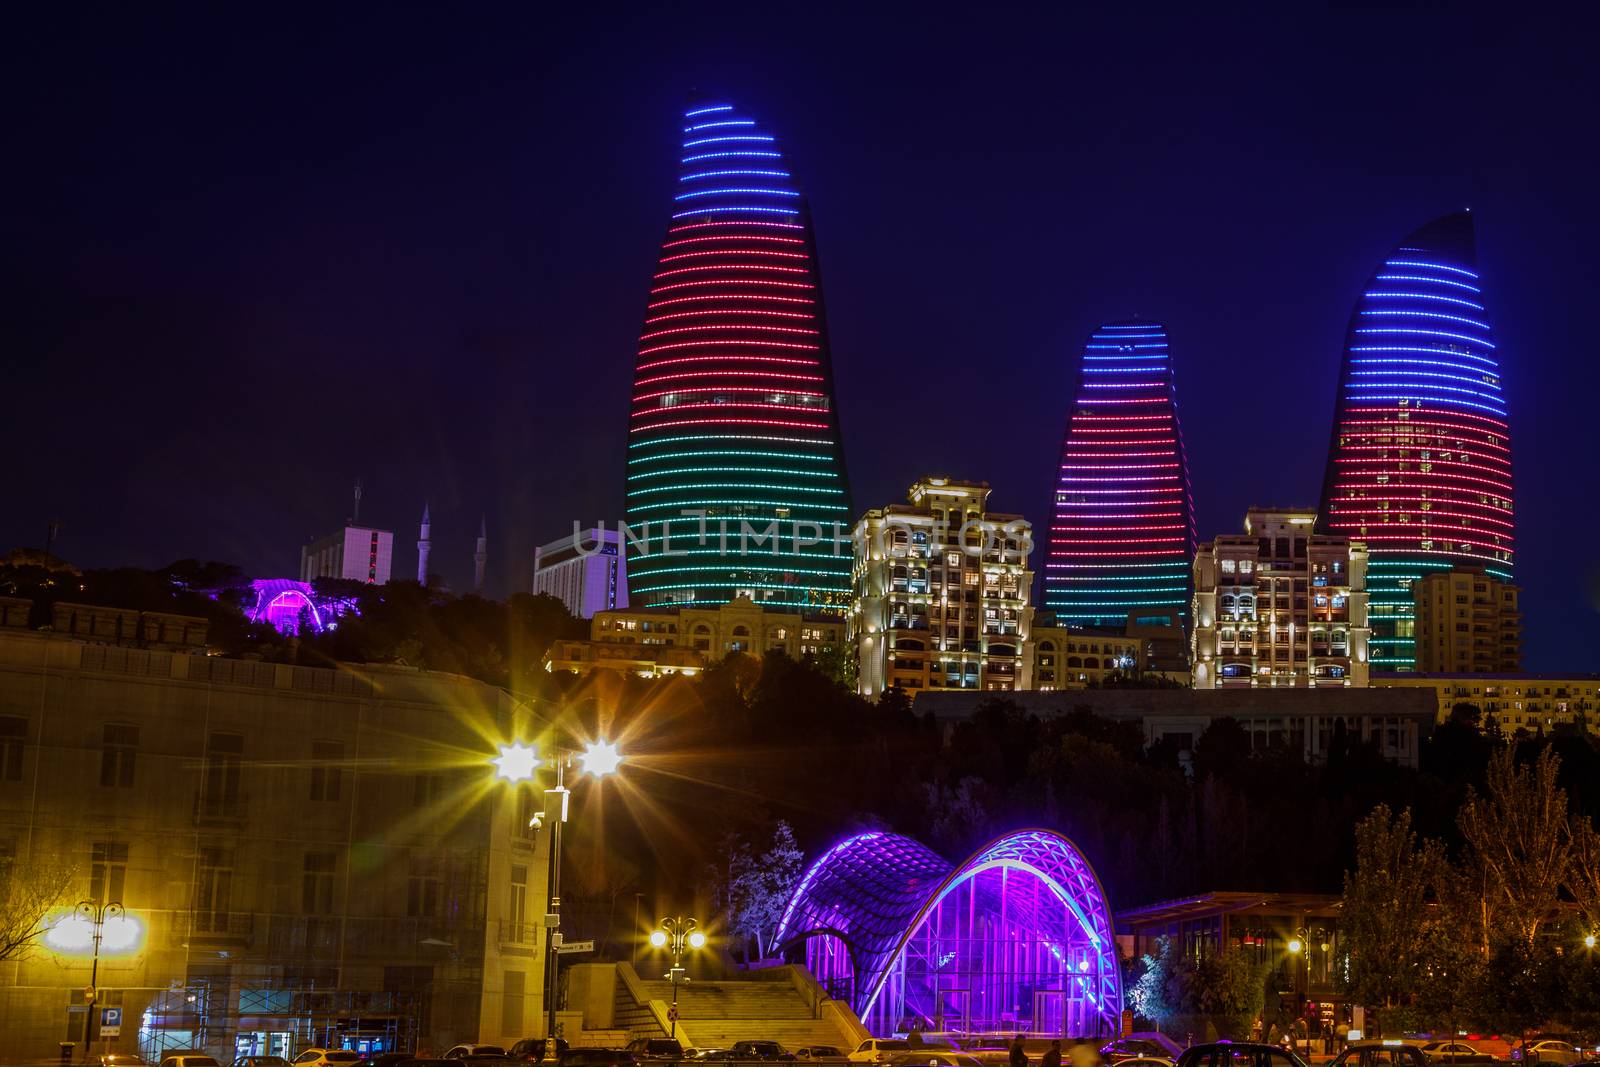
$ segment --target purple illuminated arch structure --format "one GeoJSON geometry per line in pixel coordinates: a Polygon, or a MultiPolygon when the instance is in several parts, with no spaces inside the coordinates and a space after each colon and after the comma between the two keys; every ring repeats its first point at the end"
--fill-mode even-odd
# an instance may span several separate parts
{"type": "Polygon", "coordinates": [[[282,633],[293,634],[300,632],[309,619],[309,628],[314,632],[321,632],[325,625],[323,615],[313,600],[313,590],[310,584],[288,579],[258,579],[251,583],[258,597],[248,616],[255,622],[266,622],[282,633]]]}
{"type": "Polygon", "coordinates": [[[863,833],[838,843],[808,869],[787,906],[777,933],[779,945],[805,944],[807,966],[832,995],[847,1000],[869,1030],[879,1035],[916,1030],[972,1033],[1025,1031],[1046,1036],[1092,1036],[1115,1033],[1122,1002],[1118,957],[1105,893],[1088,861],[1068,838],[1047,829],[1026,829],[997,838],[957,867],[911,838],[884,832],[863,833]]]}

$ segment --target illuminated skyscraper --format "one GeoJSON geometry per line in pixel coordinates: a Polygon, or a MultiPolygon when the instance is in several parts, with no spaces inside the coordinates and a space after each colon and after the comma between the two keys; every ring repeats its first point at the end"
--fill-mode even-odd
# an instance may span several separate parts
{"type": "Polygon", "coordinates": [[[850,585],[850,507],[819,270],[809,209],[774,138],[733,105],[717,103],[685,111],[679,174],[672,213],[654,276],[637,358],[630,428],[627,491],[629,593],[637,605],[675,601],[724,602],[743,592],[759,603],[845,607],[850,585]]]}
{"type": "Polygon", "coordinates": [[[1044,604],[1062,624],[1122,627],[1124,621],[1181,623],[1187,618],[1194,540],[1192,499],[1175,401],[1174,380],[1165,328],[1155,323],[1132,321],[1106,324],[1090,336],[1082,355],[1076,393],[1065,432],[1044,581],[1044,604]]]}
{"type": "Polygon", "coordinates": [[[1465,564],[1481,566],[1492,576],[1511,581],[1514,528],[1510,441],[1496,350],[1477,275],[1472,217],[1463,212],[1442,217],[1410,235],[1380,263],[1357,302],[1348,332],[1317,528],[1367,543],[1370,555],[1368,581],[1373,669],[1410,671],[1415,665],[1413,581],[1465,564]]]}

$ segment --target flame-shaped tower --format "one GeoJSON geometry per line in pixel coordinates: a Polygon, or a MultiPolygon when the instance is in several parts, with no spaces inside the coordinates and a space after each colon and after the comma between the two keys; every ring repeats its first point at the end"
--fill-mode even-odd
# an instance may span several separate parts
{"type": "Polygon", "coordinates": [[[1472,565],[1509,582],[1512,576],[1514,531],[1513,488],[1508,418],[1492,331],[1477,271],[1472,215],[1463,211],[1440,218],[1407,237],[1378,265],[1357,303],[1349,325],[1317,529],[1368,543],[1368,586],[1373,670],[1414,670],[1415,648],[1411,584],[1433,572],[1472,565]]]}
{"type": "Polygon", "coordinates": [[[1192,498],[1176,406],[1175,387],[1166,329],[1156,322],[1129,321],[1104,324],[1091,335],[1082,352],[1075,399],[1065,429],[1044,580],[1044,605],[1065,625],[1122,627],[1126,621],[1186,624],[1195,540],[1192,498]]]}
{"type": "Polygon", "coordinates": [[[686,110],[674,207],[654,275],[637,356],[630,426],[626,494],[630,535],[629,590],[639,603],[724,602],[742,593],[761,603],[842,607],[850,584],[849,499],[821,284],[809,210],[775,138],[733,105],[713,102],[686,110]]]}

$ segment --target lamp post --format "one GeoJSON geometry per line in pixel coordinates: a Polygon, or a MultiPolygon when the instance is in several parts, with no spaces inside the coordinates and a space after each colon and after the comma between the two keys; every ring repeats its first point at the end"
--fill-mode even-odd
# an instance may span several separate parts
{"type": "MultiPolygon", "coordinates": [[[[562,937],[560,930],[560,886],[562,829],[568,818],[570,793],[564,781],[566,767],[575,761],[581,765],[580,773],[602,778],[617,771],[623,760],[616,743],[601,739],[587,745],[583,751],[558,750],[550,762],[555,768],[554,787],[544,790],[545,801],[544,810],[535,813],[528,825],[539,829],[547,819],[550,824],[549,866],[547,875],[546,950],[547,1045],[553,1054],[556,1035],[558,960],[562,937]]],[[[492,761],[499,776],[514,784],[532,779],[540,761],[533,747],[516,744],[501,747],[500,755],[492,761]]]]}
{"type": "Polygon", "coordinates": [[[91,924],[92,956],[90,980],[85,994],[86,1010],[84,1028],[84,1051],[83,1062],[87,1063],[97,1032],[95,1005],[97,994],[98,961],[104,933],[104,925],[107,920],[120,918],[125,915],[125,909],[120,901],[104,902],[85,900],[75,905],[75,914],[91,924]]]}
{"type": "Polygon", "coordinates": [[[672,965],[665,977],[672,985],[672,1002],[669,1011],[669,1038],[675,1040],[678,1009],[678,987],[689,980],[685,974],[681,962],[685,947],[695,951],[703,948],[707,942],[706,935],[698,929],[698,922],[695,918],[669,917],[662,920],[658,929],[650,934],[649,941],[653,948],[660,949],[669,947],[672,954],[672,965]]]}

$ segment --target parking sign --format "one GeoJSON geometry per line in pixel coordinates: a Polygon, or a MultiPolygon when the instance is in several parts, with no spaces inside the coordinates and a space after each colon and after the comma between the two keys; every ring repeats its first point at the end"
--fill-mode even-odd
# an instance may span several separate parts
{"type": "Polygon", "coordinates": [[[101,1009],[101,1017],[98,1035],[102,1038],[114,1038],[120,1036],[120,1030],[123,1010],[119,1007],[106,1007],[101,1009]]]}

